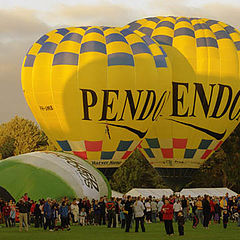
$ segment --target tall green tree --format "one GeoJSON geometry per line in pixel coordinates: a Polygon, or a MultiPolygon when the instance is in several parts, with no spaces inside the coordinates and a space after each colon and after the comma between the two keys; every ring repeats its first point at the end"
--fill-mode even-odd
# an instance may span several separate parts
{"type": "Polygon", "coordinates": [[[0,156],[1,154],[0,159],[2,159],[7,158],[14,155],[15,145],[14,147],[15,140],[12,138],[8,136],[0,136],[0,156]]]}
{"type": "Polygon", "coordinates": [[[195,176],[193,180],[188,186],[195,187],[227,187],[240,193],[240,125],[235,130],[229,137],[218,151],[205,162],[201,167],[199,173],[195,176]]]}
{"type": "Polygon", "coordinates": [[[56,150],[55,146],[52,143],[45,134],[33,121],[29,120],[17,116],[8,122],[0,125],[0,152],[3,158],[16,155],[27,153],[35,151],[52,150],[56,150]]]}
{"type": "Polygon", "coordinates": [[[138,150],[136,150],[130,157],[115,173],[111,179],[110,182],[112,189],[113,189],[120,192],[125,193],[132,189],[133,188],[159,188],[164,187],[163,183],[161,179],[161,178],[157,172],[148,162],[138,150]]]}

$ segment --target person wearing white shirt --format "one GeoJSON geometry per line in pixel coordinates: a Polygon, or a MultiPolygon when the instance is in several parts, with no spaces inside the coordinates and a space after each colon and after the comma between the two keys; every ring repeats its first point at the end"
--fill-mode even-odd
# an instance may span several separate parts
{"type": "Polygon", "coordinates": [[[174,214],[175,221],[177,222],[177,218],[179,210],[180,211],[182,211],[182,208],[181,203],[178,199],[174,204],[173,206],[174,214]]]}
{"type": "Polygon", "coordinates": [[[141,226],[142,232],[145,232],[144,221],[144,212],[145,208],[143,203],[141,201],[141,197],[139,196],[133,206],[134,213],[135,219],[135,232],[138,232],[139,225],[139,221],[141,226]]]}

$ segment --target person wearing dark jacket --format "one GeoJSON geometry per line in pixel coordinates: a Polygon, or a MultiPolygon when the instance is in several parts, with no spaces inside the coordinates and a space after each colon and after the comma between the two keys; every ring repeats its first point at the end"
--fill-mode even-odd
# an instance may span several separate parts
{"type": "Polygon", "coordinates": [[[126,227],[125,232],[129,232],[130,227],[133,215],[133,205],[132,198],[133,197],[129,196],[128,195],[127,200],[124,207],[124,211],[126,222],[126,227]]]}
{"type": "Polygon", "coordinates": [[[8,203],[9,202],[5,202],[5,205],[2,210],[3,211],[3,215],[5,220],[6,227],[11,227],[10,219],[10,215],[11,209],[8,203]]]}
{"type": "Polygon", "coordinates": [[[204,215],[203,226],[204,228],[208,228],[209,223],[210,219],[211,211],[210,203],[210,199],[209,196],[205,195],[203,201],[202,200],[203,210],[203,217],[204,215]]]}
{"type": "Polygon", "coordinates": [[[183,236],[184,234],[184,222],[185,224],[183,213],[182,211],[179,211],[177,217],[178,228],[179,236],[183,236]]]}
{"type": "Polygon", "coordinates": [[[115,198],[111,197],[111,200],[106,203],[107,212],[108,224],[108,228],[111,228],[113,222],[113,228],[116,228],[116,208],[115,204],[114,199],[115,198]]]}
{"type": "Polygon", "coordinates": [[[44,205],[44,215],[45,219],[44,230],[46,230],[49,226],[49,231],[53,231],[53,229],[51,223],[52,215],[53,213],[51,205],[51,200],[48,198],[44,205]]]}
{"type": "Polygon", "coordinates": [[[224,210],[223,213],[223,226],[225,230],[227,227],[228,222],[229,214],[227,210],[224,210]]]}
{"type": "Polygon", "coordinates": [[[23,227],[23,223],[24,221],[25,230],[28,231],[28,218],[27,216],[29,207],[28,206],[27,201],[26,203],[23,199],[19,199],[21,200],[16,204],[18,205],[16,205],[19,210],[19,231],[21,232],[23,227]]]}
{"type": "Polygon", "coordinates": [[[41,219],[41,214],[40,205],[38,202],[35,206],[34,210],[35,222],[35,228],[39,228],[40,223],[41,219]]]}
{"type": "Polygon", "coordinates": [[[100,210],[100,214],[99,225],[106,225],[106,221],[105,217],[106,218],[105,214],[106,206],[104,200],[103,196],[102,198],[101,196],[99,203],[98,204],[100,210]]]}

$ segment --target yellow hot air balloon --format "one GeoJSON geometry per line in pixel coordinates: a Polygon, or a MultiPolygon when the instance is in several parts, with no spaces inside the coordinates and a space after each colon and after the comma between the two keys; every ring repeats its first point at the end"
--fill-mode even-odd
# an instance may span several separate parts
{"type": "Polygon", "coordinates": [[[176,17],[152,17],[132,22],[123,28],[133,31],[137,34],[142,33],[156,41],[163,48],[170,60],[172,67],[172,84],[171,95],[167,106],[168,112],[163,116],[153,123],[153,127],[149,130],[145,138],[141,144],[140,149],[152,166],[158,169],[160,173],[167,182],[174,187],[183,185],[190,180],[195,170],[215,152],[239,123],[240,111],[240,32],[229,25],[218,21],[198,18],[176,17]]]}
{"type": "Polygon", "coordinates": [[[54,30],[41,37],[29,50],[24,60],[22,68],[22,86],[26,100],[36,119],[47,135],[61,147],[64,151],[71,152],[90,162],[96,167],[104,171],[108,176],[127,159],[145,136],[154,119],[160,116],[169,94],[172,76],[171,64],[163,48],[150,38],[141,33],[136,34],[126,29],[120,29],[105,27],[72,27],[54,30]]]}

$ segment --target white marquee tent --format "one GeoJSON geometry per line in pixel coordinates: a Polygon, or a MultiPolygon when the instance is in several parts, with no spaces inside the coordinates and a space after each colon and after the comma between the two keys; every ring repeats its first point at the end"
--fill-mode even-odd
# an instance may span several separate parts
{"type": "Polygon", "coordinates": [[[191,197],[204,196],[206,194],[210,196],[218,196],[216,197],[225,196],[227,192],[229,196],[229,197],[236,196],[237,196],[237,193],[227,188],[192,188],[188,189],[183,189],[180,193],[180,195],[191,196],[191,197]]]}
{"type": "Polygon", "coordinates": [[[163,195],[168,196],[172,195],[173,193],[174,192],[170,189],[149,189],[139,188],[135,188],[126,193],[126,195],[130,195],[134,197],[140,196],[145,197],[149,197],[151,195],[153,197],[158,198],[162,198],[163,195]]]}
{"type": "Polygon", "coordinates": [[[112,190],[112,197],[118,198],[122,198],[124,194],[116,191],[112,190]]]}

